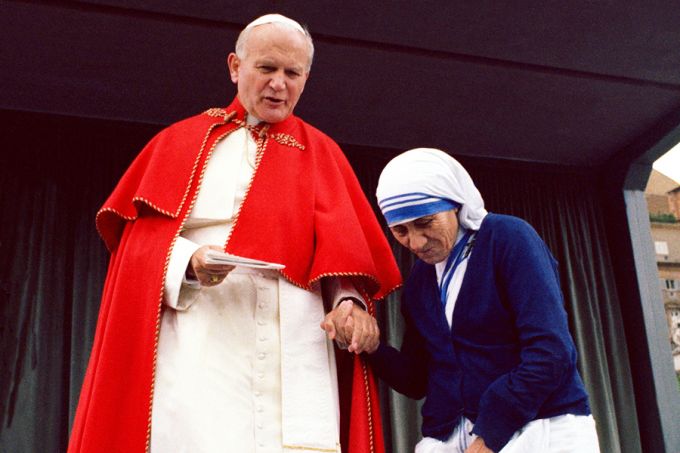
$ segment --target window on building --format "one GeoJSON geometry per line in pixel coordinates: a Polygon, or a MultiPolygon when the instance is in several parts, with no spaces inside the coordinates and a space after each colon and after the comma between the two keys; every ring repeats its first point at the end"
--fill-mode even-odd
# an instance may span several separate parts
{"type": "Polygon", "coordinates": [[[655,246],[655,251],[657,255],[669,255],[668,244],[666,241],[656,241],[654,242],[655,246]]]}
{"type": "Polygon", "coordinates": [[[665,279],[665,288],[671,290],[677,289],[676,288],[676,281],[672,279],[665,279]]]}

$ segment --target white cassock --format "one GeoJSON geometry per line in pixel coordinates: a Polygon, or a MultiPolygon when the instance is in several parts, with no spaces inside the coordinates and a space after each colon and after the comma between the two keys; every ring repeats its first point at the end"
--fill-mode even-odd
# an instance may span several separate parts
{"type": "MultiPolygon", "coordinates": [[[[201,287],[184,280],[186,267],[194,251],[204,244],[223,245],[227,240],[234,218],[243,199],[254,170],[256,143],[243,127],[218,142],[207,165],[196,201],[172,252],[167,274],[157,356],[152,416],[151,453],[202,453],[235,452],[279,453],[290,451],[339,452],[339,407],[333,346],[319,326],[325,315],[319,286],[309,292],[291,284],[274,271],[235,268],[221,284],[213,287],[201,287]]],[[[345,296],[359,297],[357,291],[343,279],[331,279],[332,301],[336,304],[345,296]]]]}

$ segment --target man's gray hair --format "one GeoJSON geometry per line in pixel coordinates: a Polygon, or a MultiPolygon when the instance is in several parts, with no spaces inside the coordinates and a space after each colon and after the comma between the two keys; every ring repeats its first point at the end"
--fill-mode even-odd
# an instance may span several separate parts
{"type": "Polygon", "coordinates": [[[272,24],[285,27],[302,33],[305,37],[308,44],[308,63],[306,69],[308,72],[311,68],[314,54],[314,47],[312,38],[306,26],[302,26],[297,22],[284,16],[276,14],[269,14],[258,18],[251,22],[242,30],[237,39],[235,46],[235,52],[238,58],[242,59],[246,58],[246,44],[252,29],[259,25],[268,24],[272,24]]]}

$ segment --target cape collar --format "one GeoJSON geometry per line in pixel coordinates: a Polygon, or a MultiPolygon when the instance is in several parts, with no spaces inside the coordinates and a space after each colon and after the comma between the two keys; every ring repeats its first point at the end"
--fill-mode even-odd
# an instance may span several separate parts
{"type": "MultiPolygon", "coordinates": [[[[248,112],[242,104],[237,95],[230,105],[226,109],[222,108],[211,108],[203,113],[212,117],[223,118],[224,122],[233,121],[239,124],[247,124],[247,120],[248,112]]],[[[258,130],[265,130],[268,134],[290,133],[297,119],[296,115],[292,114],[279,123],[268,123],[262,122],[255,126],[250,126],[258,130]]]]}

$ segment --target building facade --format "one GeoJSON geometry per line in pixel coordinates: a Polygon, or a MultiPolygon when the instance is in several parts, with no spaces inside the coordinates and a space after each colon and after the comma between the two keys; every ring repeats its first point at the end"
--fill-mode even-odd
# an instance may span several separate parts
{"type": "Polygon", "coordinates": [[[651,221],[651,233],[654,243],[661,290],[669,331],[669,340],[671,345],[675,370],[680,374],[680,209],[680,184],[653,169],[645,192],[651,221]]]}

